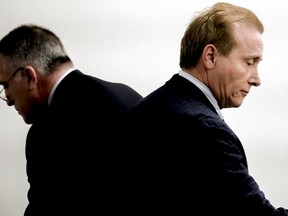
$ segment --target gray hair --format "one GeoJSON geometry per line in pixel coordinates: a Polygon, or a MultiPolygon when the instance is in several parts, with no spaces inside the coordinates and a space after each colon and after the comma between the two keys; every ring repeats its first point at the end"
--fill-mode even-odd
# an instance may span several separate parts
{"type": "Polygon", "coordinates": [[[29,65],[35,67],[40,73],[45,74],[52,73],[55,68],[59,64],[71,61],[67,54],[61,41],[55,34],[48,29],[38,26],[30,24],[31,25],[22,25],[9,32],[0,42],[0,52],[3,56],[6,64],[11,70],[21,66],[23,67],[29,65]]]}

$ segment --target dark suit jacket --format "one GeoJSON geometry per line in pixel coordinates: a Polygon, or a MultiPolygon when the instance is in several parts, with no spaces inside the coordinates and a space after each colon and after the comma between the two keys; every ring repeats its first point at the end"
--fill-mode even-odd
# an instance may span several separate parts
{"type": "Polygon", "coordinates": [[[131,168],[134,172],[131,182],[135,190],[131,193],[134,198],[134,206],[138,206],[138,212],[153,212],[159,215],[219,215],[223,216],[248,215],[288,215],[288,211],[282,208],[275,209],[266,198],[253,178],[249,173],[245,154],[241,142],[227,124],[217,114],[214,108],[202,92],[193,84],[184,78],[176,74],[162,86],[143,99],[134,107],[130,110],[129,119],[131,133],[135,134],[139,139],[130,140],[131,148],[131,168]]]}
{"type": "Polygon", "coordinates": [[[119,160],[123,157],[121,153],[121,144],[120,137],[125,130],[123,122],[123,118],[129,108],[142,96],[124,84],[107,82],[84,74],[76,70],[66,76],[56,89],[53,99],[46,112],[36,123],[32,125],[28,133],[26,142],[27,174],[30,185],[28,194],[29,204],[25,212],[25,216],[48,216],[95,215],[104,211],[108,214],[112,212],[117,212],[117,207],[121,202],[121,195],[120,190],[122,186],[119,160]]]}

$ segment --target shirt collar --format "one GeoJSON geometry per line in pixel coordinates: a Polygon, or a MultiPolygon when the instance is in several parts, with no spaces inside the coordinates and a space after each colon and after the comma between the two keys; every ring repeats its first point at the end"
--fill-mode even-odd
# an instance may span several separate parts
{"type": "Polygon", "coordinates": [[[72,68],[70,69],[61,76],[54,85],[49,95],[48,100],[48,105],[51,103],[54,93],[56,89],[59,84],[64,78],[65,77],[71,72],[76,69],[74,68],[72,68]]]}
{"type": "Polygon", "coordinates": [[[197,79],[192,75],[182,70],[180,70],[179,73],[179,75],[188,80],[198,87],[204,94],[208,99],[214,107],[217,113],[220,117],[222,119],[224,119],[224,116],[219,107],[217,101],[213,95],[209,88],[200,81],[197,79]]]}

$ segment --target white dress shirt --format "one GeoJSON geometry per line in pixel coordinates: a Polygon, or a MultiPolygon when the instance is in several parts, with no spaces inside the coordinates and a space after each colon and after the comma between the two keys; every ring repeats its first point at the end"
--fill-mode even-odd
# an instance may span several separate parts
{"type": "Polygon", "coordinates": [[[204,94],[208,99],[214,107],[216,111],[222,120],[223,118],[224,120],[224,116],[220,109],[220,108],[215,98],[209,88],[200,81],[190,74],[182,70],[180,70],[179,73],[179,75],[188,80],[198,87],[204,94]]]}

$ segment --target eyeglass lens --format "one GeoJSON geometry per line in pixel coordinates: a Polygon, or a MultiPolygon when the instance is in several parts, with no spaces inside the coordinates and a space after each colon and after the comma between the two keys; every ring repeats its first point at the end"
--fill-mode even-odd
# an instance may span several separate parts
{"type": "Polygon", "coordinates": [[[7,101],[6,95],[5,92],[4,86],[2,86],[0,93],[0,98],[6,101],[7,101]]]}

